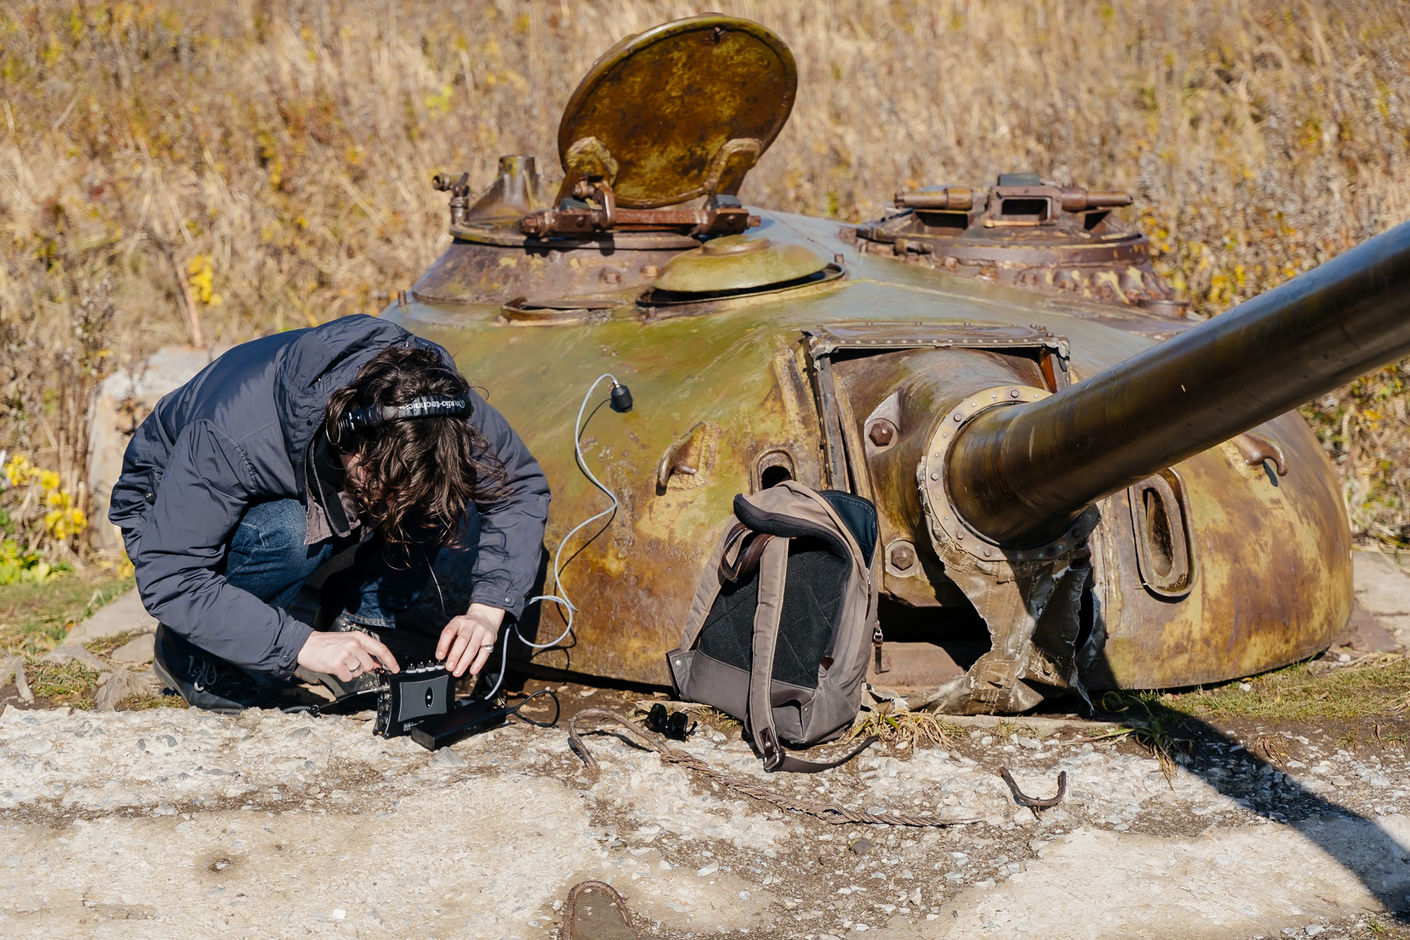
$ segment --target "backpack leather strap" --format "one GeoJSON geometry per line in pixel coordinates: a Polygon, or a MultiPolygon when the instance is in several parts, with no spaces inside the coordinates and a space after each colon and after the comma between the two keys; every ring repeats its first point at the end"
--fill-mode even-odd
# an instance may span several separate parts
{"type": "Polygon", "coordinates": [[[758,566],[766,545],[774,536],[768,534],[755,532],[742,523],[738,523],[731,530],[727,537],[719,568],[722,579],[729,582],[736,582],[754,571],[758,566]]]}

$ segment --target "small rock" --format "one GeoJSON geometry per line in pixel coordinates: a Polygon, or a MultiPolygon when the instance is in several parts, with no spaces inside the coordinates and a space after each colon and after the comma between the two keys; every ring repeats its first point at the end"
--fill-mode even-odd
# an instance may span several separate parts
{"type": "Polygon", "coordinates": [[[102,672],[107,670],[107,665],[93,653],[82,646],[66,643],[45,654],[43,661],[62,664],[71,661],[76,661],[85,667],[96,672],[102,672]]]}
{"type": "Polygon", "coordinates": [[[8,682],[12,677],[15,682],[17,694],[23,703],[29,705],[34,704],[35,699],[28,685],[24,669],[24,659],[19,656],[13,656],[0,665],[0,684],[8,682]]]}
{"type": "Polygon", "coordinates": [[[849,850],[855,854],[864,855],[871,851],[875,846],[874,841],[864,836],[852,842],[849,846],[849,850]]]}
{"type": "Polygon", "coordinates": [[[433,766],[448,768],[460,768],[468,765],[465,757],[447,746],[435,751],[429,762],[433,766]]]}
{"type": "Polygon", "coordinates": [[[117,649],[111,654],[110,659],[115,663],[138,665],[145,665],[153,660],[154,634],[142,634],[117,649]]]}
{"type": "Polygon", "coordinates": [[[100,686],[95,702],[95,708],[99,711],[114,711],[120,703],[128,698],[155,695],[159,690],[159,683],[154,674],[147,670],[137,671],[125,668],[120,668],[106,677],[100,686]]]}

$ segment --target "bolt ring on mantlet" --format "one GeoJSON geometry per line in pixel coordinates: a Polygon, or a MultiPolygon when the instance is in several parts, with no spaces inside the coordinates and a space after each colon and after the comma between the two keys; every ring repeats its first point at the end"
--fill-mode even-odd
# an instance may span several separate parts
{"type": "Polygon", "coordinates": [[[938,552],[947,547],[960,549],[979,560],[1024,562],[1054,558],[1082,544],[1100,519],[1096,507],[1089,507],[1060,534],[1044,543],[1020,548],[1003,546],[969,526],[956,512],[946,490],[948,454],[964,426],[977,415],[991,408],[1027,403],[1049,397],[1052,393],[1046,389],[1023,385],[1004,385],[983,389],[966,396],[941,420],[930,440],[918,469],[918,482],[930,522],[930,533],[938,552]]]}

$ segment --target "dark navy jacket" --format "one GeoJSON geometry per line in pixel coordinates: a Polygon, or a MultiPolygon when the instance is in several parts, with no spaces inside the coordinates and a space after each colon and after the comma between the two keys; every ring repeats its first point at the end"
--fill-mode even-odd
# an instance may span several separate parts
{"type": "MultiPolygon", "coordinates": [[[[143,604],[156,619],[209,652],[250,669],[288,676],[312,628],[227,582],[219,571],[234,531],[248,505],[282,497],[307,501],[305,459],[332,392],[351,383],[359,369],[383,349],[399,344],[433,348],[451,364],[447,351],[389,322],[359,314],[313,328],[286,332],[245,343],[220,356],[182,387],[165,396],[137,430],[125,453],[122,474],[113,490],[109,519],[122,529],[143,604]]],[[[537,575],[549,496],[542,470],[504,418],[473,391],[471,419],[506,470],[507,497],[476,506],[480,516],[471,599],[518,615],[537,575]]]]}

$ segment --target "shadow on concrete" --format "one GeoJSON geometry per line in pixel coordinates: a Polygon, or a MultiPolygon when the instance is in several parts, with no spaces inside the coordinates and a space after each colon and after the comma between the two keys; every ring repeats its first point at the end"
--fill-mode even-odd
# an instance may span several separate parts
{"type": "Polygon", "coordinates": [[[1397,924],[1410,927],[1410,848],[1402,844],[1376,822],[1304,786],[1276,764],[1276,744],[1266,745],[1271,753],[1262,756],[1218,728],[1198,718],[1150,698],[1121,695],[1132,710],[1117,714],[1098,709],[1093,717],[1130,726],[1141,742],[1152,747],[1164,746],[1177,752],[1172,755],[1183,769],[1198,776],[1213,789],[1259,816],[1293,829],[1360,880],[1397,924]],[[1346,826],[1326,824],[1337,819],[1352,821],[1350,837],[1346,826]]]}

